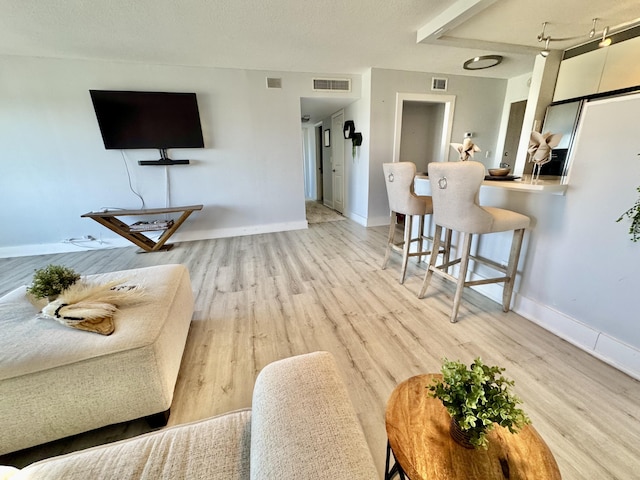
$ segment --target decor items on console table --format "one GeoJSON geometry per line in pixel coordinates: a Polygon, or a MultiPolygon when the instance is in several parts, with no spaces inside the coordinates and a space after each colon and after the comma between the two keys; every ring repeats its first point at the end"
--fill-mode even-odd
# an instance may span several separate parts
{"type": "MultiPolygon", "coordinates": [[[[150,209],[128,210],[117,210],[98,212],[90,212],[80,216],[91,218],[126,239],[148,252],[163,250],[167,250],[172,248],[172,244],[166,244],[167,241],[190,215],[197,210],[202,210],[203,205],[193,205],[189,206],[150,209]],[[181,212],[183,213],[175,222],[159,223],[159,228],[153,230],[164,230],[164,232],[156,242],[143,234],[137,228],[133,228],[115,217],[121,216],[139,216],[167,214],[181,212]]],[[[147,229],[144,231],[151,231],[147,229]]]]}

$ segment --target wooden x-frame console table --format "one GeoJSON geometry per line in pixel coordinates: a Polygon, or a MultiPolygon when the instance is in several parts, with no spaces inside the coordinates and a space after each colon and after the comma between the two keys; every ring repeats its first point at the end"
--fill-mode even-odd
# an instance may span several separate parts
{"type": "Polygon", "coordinates": [[[114,232],[138,246],[147,252],[151,252],[170,249],[173,245],[165,243],[190,215],[197,210],[202,210],[203,205],[186,206],[163,208],[131,210],[113,210],[101,212],[90,212],[80,216],[91,218],[114,232]],[[182,214],[170,227],[165,230],[157,241],[154,241],[141,232],[131,231],[129,225],[115,217],[124,216],[140,216],[166,214],[182,212],[182,214]]]}

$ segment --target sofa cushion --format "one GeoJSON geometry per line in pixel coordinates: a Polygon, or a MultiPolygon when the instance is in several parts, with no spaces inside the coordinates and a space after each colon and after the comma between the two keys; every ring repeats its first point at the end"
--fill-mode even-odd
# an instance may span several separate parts
{"type": "Polygon", "coordinates": [[[113,479],[128,480],[138,479],[161,480],[187,479],[191,480],[206,479],[247,480],[249,476],[249,459],[251,410],[240,410],[234,412],[191,423],[168,428],[158,432],[153,432],[131,439],[91,448],[86,450],[37,462],[25,468],[10,480],[36,479],[61,480],[109,480],[113,479]]]}
{"type": "Polygon", "coordinates": [[[325,351],[279,360],[266,366],[259,375],[254,388],[252,410],[251,459],[251,480],[287,480],[312,479],[316,480],[346,478],[354,480],[368,480],[379,478],[372,456],[333,356],[325,351]]]}

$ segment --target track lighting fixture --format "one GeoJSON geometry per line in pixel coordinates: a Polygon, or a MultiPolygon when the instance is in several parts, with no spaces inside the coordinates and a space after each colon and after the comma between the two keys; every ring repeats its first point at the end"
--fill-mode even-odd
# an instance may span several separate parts
{"type": "Polygon", "coordinates": [[[610,37],[607,37],[609,31],[609,27],[608,26],[604,28],[602,36],[602,40],[599,42],[598,46],[601,47],[606,47],[610,45],[611,45],[612,41],[610,37]]]}
{"type": "Polygon", "coordinates": [[[538,42],[540,42],[545,40],[550,37],[546,37],[545,35],[545,31],[547,23],[548,22],[543,22],[542,25],[542,30],[540,34],[537,37],[538,42]]]}
{"type": "MultiPolygon", "coordinates": [[[[546,28],[549,22],[542,22],[542,31],[537,37],[538,42],[545,42],[545,48],[540,52],[541,56],[546,57],[550,54],[549,46],[550,42],[559,42],[583,39],[584,35],[563,38],[555,37],[552,38],[551,35],[546,34],[546,28]]],[[[609,36],[608,38],[609,30],[608,26],[604,28],[602,35],[602,39],[597,46],[604,47],[608,46],[613,42],[609,36]]],[[[597,33],[597,24],[598,18],[593,18],[591,30],[588,33],[588,38],[593,39],[597,33]]]]}
{"type": "Polygon", "coordinates": [[[596,33],[596,25],[598,18],[593,18],[592,22],[592,28],[589,33],[589,37],[590,39],[594,37],[596,33]]]}
{"type": "Polygon", "coordinates": [[[545,58],[550,54],[549,46],[550,40],[551,42],[551,37],[547,37],[545,43],[545,49],[540,52],[540,55],[545,58]]]}

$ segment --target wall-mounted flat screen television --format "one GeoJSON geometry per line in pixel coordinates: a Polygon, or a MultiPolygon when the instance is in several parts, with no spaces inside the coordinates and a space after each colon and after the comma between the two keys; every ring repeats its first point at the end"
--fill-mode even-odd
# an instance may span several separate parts
{"type": "Polygon", "coordinates": [[[166,155],[166,148],[204,148],[204,144],[196,95],[195,93],[155,92],[101,90],[89,90],[104,144],[106,149],[160,149],[161,157],[159,161],[139,163],[144,164],[163,164],[188,163],[188,161],[170,160],[166,155]]]}

